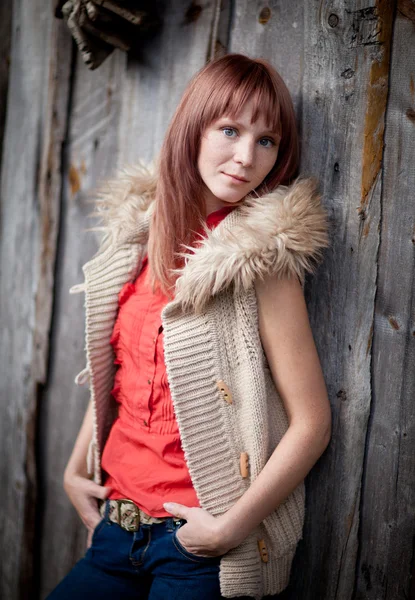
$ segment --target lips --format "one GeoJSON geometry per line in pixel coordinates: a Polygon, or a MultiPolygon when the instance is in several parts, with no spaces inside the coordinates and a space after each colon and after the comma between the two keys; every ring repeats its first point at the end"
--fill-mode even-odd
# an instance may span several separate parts
{"type": "Polygon", "coordinates": [[[224,173],[222,173],[233,179],[237,181],[244,182],[249,182],[248,180],[240,176],[232,174],[224,173]]]}

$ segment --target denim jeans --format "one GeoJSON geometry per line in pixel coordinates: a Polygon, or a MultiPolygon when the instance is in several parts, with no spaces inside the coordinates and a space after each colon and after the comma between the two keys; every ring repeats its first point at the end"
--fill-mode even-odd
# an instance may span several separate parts
{"type": "MultiPolygon", "coordinates": [[[[222,600],[219,585],[219,571],[220,557],[200,557],[192,554],[185,550],[176,537],[177,530],[185,521],[178,523],[169,518],[159,524],[141,525],[137,532],[128,532],[108,519],[108,503],[106,515],[97,526],[93,534],[92,543],[85,555],[51,593],[47,600],[192,600],[222,600]]],[[[239,599],[248,600],[248,596],[239,599]]]]}

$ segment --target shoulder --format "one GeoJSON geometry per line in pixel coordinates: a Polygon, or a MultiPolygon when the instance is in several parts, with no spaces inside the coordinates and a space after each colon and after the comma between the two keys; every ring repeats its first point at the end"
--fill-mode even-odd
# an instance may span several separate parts
{"type": "Polygon", "coordinates": [[[281,277],[270,275],[256,282],[255,287],[257,302],[259,331],[262,343],[269,360],[277,356],[279,361],[286,361],[288,356],[314,356],[314,343],[306,304],[301,283],[297,277],[281,277]]]}
{"type": "Polygon", "coordinates": [[[258,312],[264,316],[264,318],[268,318],[268,314],[272,318],[278,317],[286,318],[290,316],[304,316],[307,312],[302,283],[296,275],[290,275],[281,277],[277,274],[271,274],[259,279],[255,280],[255,290],[258,307],[258,312]]]}

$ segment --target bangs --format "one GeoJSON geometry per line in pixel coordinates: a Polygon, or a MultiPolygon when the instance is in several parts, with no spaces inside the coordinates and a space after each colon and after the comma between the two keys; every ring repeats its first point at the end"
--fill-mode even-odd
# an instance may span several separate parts
{"type": "Polygon", "coordinates": [[[253,107],[252,122],[255,123],[262,115],[268,127],[274,133],[282,136],[281,113],[278,90],[268,73],[260,63],[250,65],[229,77],[229,73],[224,72],[217,76],[203,110],[201,119],[203,128],[209,126],[212,122],[225,115],[236,119],[248,101],[252,101],[253,107]]]}

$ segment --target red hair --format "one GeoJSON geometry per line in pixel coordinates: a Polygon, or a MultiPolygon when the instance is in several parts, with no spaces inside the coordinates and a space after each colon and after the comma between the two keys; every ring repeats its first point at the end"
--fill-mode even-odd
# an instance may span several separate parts
{"type": "Polygon", "coordinates": [[[159,158],[159,176],[157,185],[155,205],[150,231],[148,249],[151,279],[165,293],[172,297],[177,276],[173,271],[184,265],[181,256],[185,245],[192,246],[205,218],[203,184],[197,165],[201,139],[205,130],[212,122],[225,115],[236,118],[246,102],[253,100],[253,122],[263,115],[270,129],[281,136],[277,160],[273,168],[255,192],[260,196],[275,189],[279,184],[288,185],[297,174],[299,159],[298,135],[292,99],[284,81],[271,64],[262,59],[252,59],[239,54],[229,54],[209,63],[193,77],[186,89],[167,131],[159,158]]]}

